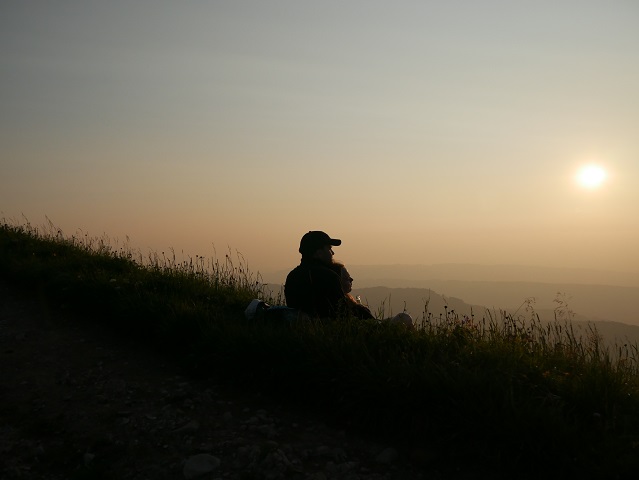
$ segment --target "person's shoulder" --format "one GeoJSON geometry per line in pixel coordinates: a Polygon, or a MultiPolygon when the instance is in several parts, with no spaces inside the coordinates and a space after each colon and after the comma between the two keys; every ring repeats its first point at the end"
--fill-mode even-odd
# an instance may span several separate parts
{"type": "Polygon", "coordinates": [[[291,270],[287,276],[287,281],[297,280],[308,277],[309,273],[311,269],[309,265],[303,262],[291,270]]]}
{"type": "Polygon", "coordinates": [[[293,277],[299,275],[300,273],[303,269],[302,265],[299,265],[294,268],[288,273],[287,278],[293,277]]]}
{"type": "Polygon", "coordinates": [[[286,280],[292,280],[301,278],[305,278],[310,276],[315,279],[327,279],[339,281],[339,275],[328,265],[314,261],[302,261],[299,265],[289,272],[286,280]]]}

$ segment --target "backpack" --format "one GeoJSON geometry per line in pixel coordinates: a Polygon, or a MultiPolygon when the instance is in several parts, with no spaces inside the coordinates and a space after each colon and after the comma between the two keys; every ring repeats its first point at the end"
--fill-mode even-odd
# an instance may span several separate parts
{"type": "Polygon", "coordinates": [[[296,309],[284,306],[272,306],[264,301],[259,299],[253,299],[243,313],[248,320],[265,321],[286,321],[291,322],[297,320],[303,313],[296,309]]]}

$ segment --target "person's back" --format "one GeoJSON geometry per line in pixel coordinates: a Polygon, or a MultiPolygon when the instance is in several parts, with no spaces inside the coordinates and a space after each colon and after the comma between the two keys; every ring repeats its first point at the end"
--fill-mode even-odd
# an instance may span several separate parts
{"type": "Polygon", "coordinates": [[[330,268],[333,255],[332,246],[337,246],[341,244],[341,239],[331,239],[326,233],[318,231],[310,231],[301,238],[299,251],[302,255],[301,263],[288,274],[285,285],[285,295],[287,306],[298,309],[314,317],[335,317],[339,310],[340,304],[343,300],[344,296],[339,275],[330,268]]]}
{"type": "Polygon", "coordinates": [[[344,296],[341,287],[339,277],[335,272],[318,260],[312,259],[303,259],[301,263],[288,274],[285,285],[285,295],[287,306],[298,309],[312,316],[323,317],[333,317],[337,314],[339,303],[344,296]]]}

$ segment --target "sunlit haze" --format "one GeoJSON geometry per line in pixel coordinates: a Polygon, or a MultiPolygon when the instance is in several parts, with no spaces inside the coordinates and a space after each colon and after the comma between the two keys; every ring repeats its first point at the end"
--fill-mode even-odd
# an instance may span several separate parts
{"type": "Polygon", "coordinates": [[[129,241],[143,252],[168,250],[206,256],[239,251],[255,271],[287,270],[299,263],[299,239],[308,230],[322,230],[343,241],[335,256],[349,265],[462,263],[587,268],[639,273],[639,1],[440,1],[329,1],[313,2],[285,1],[181,2],[148,0],[95,2],[7,1],[0,3],[0,71],[0,217],[43,225],[46,216],[69,236],[77,231],[129,241]]]}
{"type": "Polygon", "coordinates": [[[607,176],[606,172],[604,168],[597,165],[586,165],[579,170],[577,177],[579,184],[584,187],[592,189],[599,188],[603,183],[607,176]]]}

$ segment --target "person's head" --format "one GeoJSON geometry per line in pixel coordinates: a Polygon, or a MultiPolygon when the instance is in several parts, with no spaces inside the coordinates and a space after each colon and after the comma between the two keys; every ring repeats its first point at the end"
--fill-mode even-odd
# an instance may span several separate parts
{"type": "Polygon", "coordinates": [[[334,260],[331,267],[340,277],[341,286],[345,294],[349,294],[352,290],[352,286],[353,280],[344,264],[338,261],[334,260]]]}
{"type": "Polygon", "coordinates": [[[327,233],[320,231],[310,231],[301,238],[299,252],[301,253],[303,259],[315,259],[327,264],[331,263],[334,253],[331,247],[341,245],[341,240],[337,239],[332,239],[327,233]]]}

